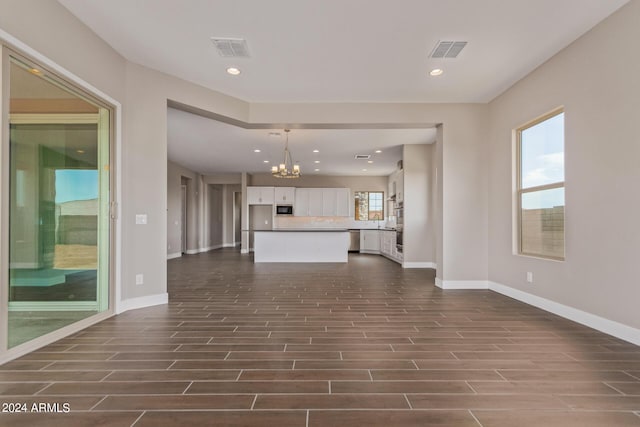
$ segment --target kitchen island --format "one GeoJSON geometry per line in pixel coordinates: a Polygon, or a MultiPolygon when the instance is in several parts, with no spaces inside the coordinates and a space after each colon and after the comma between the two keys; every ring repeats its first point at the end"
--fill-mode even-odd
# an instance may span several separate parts
{"type": "Polygon", "coordinates": [[[288,262],[343,263],[348,261],[349,233],[347,229],[276,229],[272,230],[254,230],[254,262],[258,263],[267,262],[288,262]]]}

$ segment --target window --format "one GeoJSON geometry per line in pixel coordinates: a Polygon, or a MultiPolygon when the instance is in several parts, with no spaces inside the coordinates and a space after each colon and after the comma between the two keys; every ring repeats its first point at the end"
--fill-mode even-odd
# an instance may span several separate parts
{"type": "Polygon", "coordinates": [[[384,220],[384,192],[355,192],[355,219],[364,221],[369,220],[384,220]]]}
{"type": "Polygon", "coordinates": [[[560,110],[541,118],[528,125],[517,130],[517,159],[518,171],[517,175],[518,219],[518,252],[522,254],[560,260],[564,260],[565,249],[564,236],[564,113],[560,110]]]}

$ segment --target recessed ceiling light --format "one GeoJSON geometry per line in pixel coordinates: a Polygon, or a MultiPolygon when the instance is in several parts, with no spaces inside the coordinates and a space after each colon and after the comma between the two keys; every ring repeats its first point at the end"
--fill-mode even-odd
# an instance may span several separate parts
{"type": "Polygon", "coordinates": [[[256,153],[260,153],[262,151],[259,149],[254,149],[255,154],[256,153]]]}
{"type": "Polygon", "coordinates": [[[319,153],[319,150],[315,149],[314,151],[313,149],[313,153],[319,153]]]}
{"type": "Polygon", "coordinates": [[[231,75],[237,75],[241,74],[241,70],[235,67],[230,67],[226,69],[226,72],[231,75]]]}
{"type": "Polygon", "coordinates": [[[432,76],[439,76],[443,74],[443,69],[437,68],[433,69],[432,69],[429,74],[432,76]]]}
{"type": "Polygon", "coordinates": [[[263,163],[269,163],[269,160],[264,160],[263,163]]]}
{"type": "Polygon", "coordinates": [[[317,164],[321,162],[319,160],[315,160],[317,161],[315,161],[313,162],[317,164]]]}
{"type": "Polygon", "coordinates": [[[313,170],[316,172],[320,171],[320,169],[317,169],[317,168],[313,170]]]}
{"type": "Polygon", "coordinates": [[[366,163],[372,164],[374,162],[370,160],[366,163]]]}
{"type": "Polygon", "coordinates": [[[268,133],[269,137],[274,138],[280,138],[281,134],[278,132],[270,132],[268,133]]]}
{"type": "Polygon", "coordinates": [[[367,169],[362,169],[362,171],[367,171],[367,169]]]}
{"type": "Polygon", "coordinates": [[[79,154],[83,154],[86,152],[83,150],[79,149],[75,151],[79,154]]]}
{"type": "Polygon", "coordinates": [[[376,150],[375,153],[380,153],[383,151],[381,150],[376,150]]]}

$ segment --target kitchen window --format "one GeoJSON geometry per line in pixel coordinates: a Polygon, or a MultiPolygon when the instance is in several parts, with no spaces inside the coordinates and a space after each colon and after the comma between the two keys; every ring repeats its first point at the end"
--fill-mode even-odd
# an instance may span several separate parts
{"type": "Polygon", "coordinates": [[[359,192],[355,192],[355,219],[363,221],[372,220],[384,220],[384,192],[375,192],[361,191],[359,192]]]}
{"type": "Polygon", "coordinates": [[[518,253],[520,254],[559,260],[564,260],[565,253],[564,230],[565,207],[564,172],[564,112],[559,109],[518,129],[516,133],[517,168],[518,242],[518,253]]]}

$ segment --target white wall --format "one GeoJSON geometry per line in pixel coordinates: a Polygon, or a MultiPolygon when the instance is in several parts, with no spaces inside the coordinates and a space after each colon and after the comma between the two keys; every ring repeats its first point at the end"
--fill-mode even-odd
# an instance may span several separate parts
{"type": "Polygon", "coordinates": [[[435,254],[436,247],[435,232],[436,223],[435,216],[435,208],[433,204],[433,189],[432,175],[434,151],[434,145],[428,144],[421,144],[417,145],[407,145],[403,146],[404,182],[404,209],[403,262],[408,265],[420,266],[435,265],[435,254]]]}
{"type": "Polygon", "coordinates": [[[2,0],[0,8],[0,29],[73,73],[118,101],[123,101],[125,89],[124,84],[126,60],[56,1],[12,0],[2,0]]]}
{"type": "MultiPolygon", "coordinates": [[[[640,114],[640,51],[637,44],[640,39],[640,1],[632,1],[490,103],[489,232],[489,279],[499,284],[635,328],[640,328],[639,308],[640,292],[637,276],[638,256],[640,252],[640,232],[638,227],[640,168],[640,144],[638,140],[638,118],[640,114]],[[560,262],[513,255],[513,129],[559,106],[565,108],[565,148],[566,211],[565,221],[566,261],[560,262]],[[534,273],[534,284],[527,284],[525,280],[527,270],[534,273]]],[[[640,333],[635,332],[639,343],[640,333]]]]}
{"type": "Polygon", "coordinates": [[[175,256],[181,252],[182,224],[182,214],[181,187],[183,178],[189,179],[187,198],[187,221],[188,227],[187,234],[187,250],[194,250],[198,249],[198,213],[200,210],[200,199],[198,196],[198,184],[200,180],[200,175],[169,160],[167,163],[167,256],[175,256]]]}

